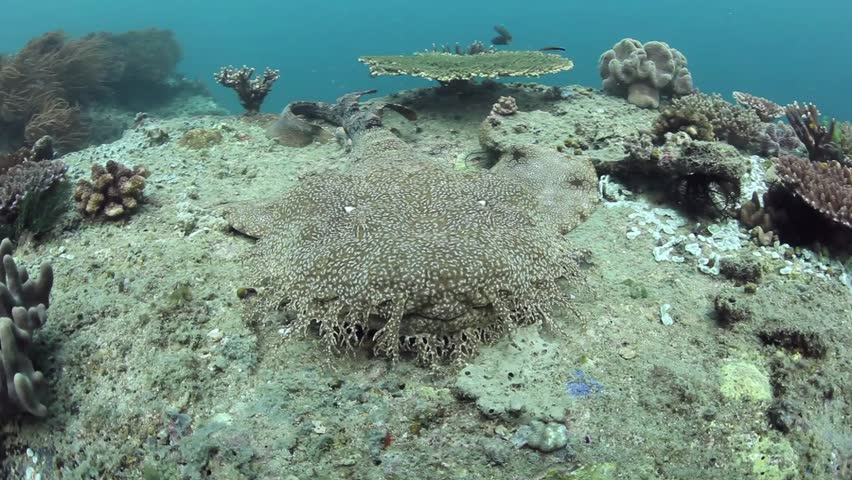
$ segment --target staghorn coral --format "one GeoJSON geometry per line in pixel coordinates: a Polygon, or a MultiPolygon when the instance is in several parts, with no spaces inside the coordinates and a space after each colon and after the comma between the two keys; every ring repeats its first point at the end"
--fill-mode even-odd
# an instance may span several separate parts
{"type": "Polygon", "coordinates": [[[625,38],[614,45],[613,49],[603,53],[599,60],[599,72],[603,82],[603,89],[608,93],[626,98],[629,103],[644,108],[659,108],[661,97],[676,97],[690,94],[693,90],[692,78],[687,66],[687,59],[682,53],[663,42],[653,41],[643,44],[635,39],[625,38]]]}
{"type": "Polygon", "coordinates": [[[732,95],[738,104],[754,111],[761,120],[765,122],[771,122],[785,114],[784,108],[772,101],[763,97],[759,97],[743,92],[734,91],[732,95]]]}
{"type": "Polygon", "coordinates": [[[777,167],[778,175],[783,185],[815,210],[822,214],[827,219],[852,229],[852,167],[845,166],[836,161],[822,162],[816,162],[791,155],[782,155],[777,160],[777,167]]]}
{"type": "Polygon", "coordinates": [[[72,196],[77,203],[77,210],[85,217],[115,220],[131,214],[139,205],[143,199],[143,193],[149,172],[144,166],[137,166],[131,169],[117,162],[111,160],[104,166],[93,164],[91,168],[91,182],[83,179],[79,180],[72,196]]]}
{"type": "Polygon", "coordinates": [[[740,149],[751,151],[759,151],[766,131],[765,126],[755,112],[747,108],[726,102],[721,96],[696,93],[679,98],[663,109],[655,125],[655,131],[660,139],[665,133],[683,131],[694,139],[707,141],[720,140],[740,149]]]}
{"type": "Polygon", "coordinates": [[[592,197],[577,204],[595,204],[596,196],[594,170],[586,163],[584,183],[564,182],[566,165],[557,154],[529,149],[529,155],[518,154],[503,171],[459,172],[416,151],[374,121],[366,129],[353,129],[352,167],[348,172],[311,176],[277,200],[232,205],[225,209],[225,217],[236,230],[259,239],[243,261],[249,286],[258,292],[247,301],[251,315],[260,319],[292,312],[297,317],[291,328],[299,333],[316,321],[326,350],[335,351],[366,343],[376,353],[395,358],[403,351],[413,351],[424,364],[470,355],[478,346],[517,325],[549,321],[549,308],[567,301],[558,283],[565,278],[574,286],[580,278],[577,255],[567,250],[552,219],[557,215],[580,217],[576,204],[556,202],[566,192],[581,188],[592,197]],[[534,162],[548,155],[559,157],[543,165],[534,162]]]}
{"type": "Polygon", "coordinates": [[[38,399],[36,391],[44,382],[44,375],[35,369],[31,360],[28,356],[34,330],[46,323],[50,292],[53,284],[53,272],[50,264],[44,262],[40,267],[40,274],[38,280],[30,279],[25,268],[18,268],[12,255],[13,247],[9,239],[4,239],[0,244],[0,257],[2,261],[0,268],[0,276],[3,280],[0,284],[0,419],[23,411],[39,417],[46,416],[47,409],[38,399]]]}
{"type": "Polygon", "coordinates": [[[214,75],[214,79],[220,84],[226,87],[233,89],[238,95],[241,104],[246,110],[248,114],[254,114],[258,113],[265,98],[270,91],[274,83],[280,78],[280,74],[278,70],[273,70],[267,67],[261,76],[253,78],[255,69],[244,66],[238,70],[232,66],[223,67],[214,75]]]}
{"type": "Polygon", "coordinates": [[[832,119],[827,126],[820,123],[820,112],[814,104],[801,104],[794,103],[786,107],[786,116],[797,136],[807,149],[810,160],[822,162],[834,160],[844,163],[852,163],[846,161],[840,146],[835,141],[835,134],[836,122],[832,119]]]}

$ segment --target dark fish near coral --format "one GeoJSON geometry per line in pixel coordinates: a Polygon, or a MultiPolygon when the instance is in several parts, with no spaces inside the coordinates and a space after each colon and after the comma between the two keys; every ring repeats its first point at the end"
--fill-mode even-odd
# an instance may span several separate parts
{"type": "Polygon", "coordinates": [[[498,36],[494,37],[491,42],[494,45],[507,45],[511,42],[513,37],[506,27],[501,25],[497,25],[493,28],[498,34],[498,36]]]}
{"type": "Polygon", "coordinates": [[[544,47],[539,49],[539,51],[545,52],[552,51],[559,51],[563,52],[567,50],[566,49],[562,47],[552,46],[547,46],[549,47],[544,47]]]}

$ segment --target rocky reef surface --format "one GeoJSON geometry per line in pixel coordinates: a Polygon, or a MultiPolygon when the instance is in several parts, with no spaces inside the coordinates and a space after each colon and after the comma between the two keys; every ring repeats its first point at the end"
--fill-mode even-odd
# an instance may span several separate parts
{"type": "MultiPolygon", "coordinates": [[[[253,478],[609,479],[847,478],[852,472],[852,404],[848,398],[852,297],[845,264],[806,249],[753,243],[744,229],[731,219],[695,220],[649,192],[635,192],[605,175],[599,182],[600,205],[561,233],[565,249],[587,251],[579,264],[584,287],[567,290],[573,311],[551,311],[552,327],[514,325],[459,363],[438,363],[427,369],[405,355],[393,361],[364,348],[331,353],[315,330],[292,336],[290,317],[257,321],[245,312],[257,294],[241,262],[257,243],[229,227],[226,211],[236,202],[262,202],[321,175],[346,175],[358,162],[332,139],[299,148],[282,146],[264,134],[273,116],[149,118],[115,142],[64,156],[70,178],[87,177],[93,165],[113,161],[147,168],[145,202],[123,222],[84,222],[72,212],[43,242],[18,244],[14,260],[30,270],[48,260],[54,271],[49,320],[39,329],[29,352],[47,384],[42,399],[48,413],[42,418],[22,416],[0,422],[0,471],[4,478],[248,479],[253,478]]],[[[417,112],[417,121],[385,116],[386,128],[439,171],[475,172],[494,167],[495,155],[512,151],[511,144],[481,146],[483,123],[500,97],[514,97],[518,109],[495,125],[516,142],[562,155],[566,162],[591,162],[600,167],[625,159],[624,140],[653,129],[659,113],[580,87],[552,88],[529,84],[494,84],[464,98],[437,95],[433,89],[405,91],[376,101],[403,105],[417,112]]],[[[762,158],[736,157],[749,172],[741,193],[747,199],[762,180],[762,158]]]]}

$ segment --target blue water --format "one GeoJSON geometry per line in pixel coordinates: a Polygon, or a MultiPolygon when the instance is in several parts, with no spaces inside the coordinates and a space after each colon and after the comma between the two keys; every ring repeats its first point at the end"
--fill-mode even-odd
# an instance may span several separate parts
{"type": "Polygon", "coordinates": [[[190,77],[204,80],[218,100],[237,113],[241,110],[232,92],[213,83],[212,74],[225,64],[280,68],[282,76],[263,108],[267,111],[279,111],[287,102],[298,99],[330,100],[348,91],[377,88],[382,92],[431,84],[425,80],[402,78],[370,78],[365,67],[356,61],[359,55],[409,53],[439,43],[489,41],[493,24],[508,25],[514,36],[513,49],[533,49],[554,45],[566,47],[566,55],[575,61],[574,71],[541,78],[542,83],[600,85],[596,64],[600,54],[623,37],[665,41],[687,55],[696,86],[704,92],[717,92],[729,96],[733,89],[771,98],[783,104],[796,100],[815,102],[825,114],[852,120],[852,64],[847,53],[852,44],[852,0],[797,1],[722,0],[699,2],[659,0],[641,2],[637,0],[467,1],[316,0],[312,1],[214,0],[141,1],[73,0],[18,1],[3,6],[3,26],[0,30],[0,51],[16,51],[30,38],[52,29],[62,29],[74,36],[94,31],[121,31],[151,27],[173,29],[184,49],[184,60],[178,69],[190,77]]]}

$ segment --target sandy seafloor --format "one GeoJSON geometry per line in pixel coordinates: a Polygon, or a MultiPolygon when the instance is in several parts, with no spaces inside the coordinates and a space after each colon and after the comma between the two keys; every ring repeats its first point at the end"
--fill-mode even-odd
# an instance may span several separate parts
{"type": "MultiPolygon", "coordinates": [[[[263,127],[272,117],[152,118],[114,142],[65,156],[72,179],[87,177],[90,164],[114,160],[151,169],[145,205],[125,223],[89,223],[69,212],[62,226],[41,242],[20,245],[15,256],[32,269],[38,261],[52,261],[56,273],[48,324],[37,333],[34,358],[49,380],[47,419],[22,418],[2,425],[0,470],[3,478],[256,479],[735,479],[852,478],[852,374],[850,368],[852,294],[840,263],[805,250],[758,247],[734,229],[677,221],[677,214],[638,196],[606,201],[566,240],[591,252],[586,285],[574,298],[581,319],[562,311],[553,315],[563,334],[529,327],[518,330],[460,366],[429,370],[406,359],[395,364],[363,354],[328,359],[315,337],[283,338],[284,326],[249,324],[236,291],[244,286],[238,259],[254,242],[230,230],[218,211],[227,202],[275,197],[308,172],[347,168],[347,156],[335,142],[290,149],[265,138],[263,127]],[[704,256],[716,251],[735,261],[757,263],[764,274],[752,294],[728,278],[698,271],[699,259],[684,246],[696,243],[704,256]],[[537,418],[567,426],[568,445],[547,454],[526,444],[530,423],[537,418]],[[752,314],[732,327],[721,324],[713,310],[716,296],[752,314]],[[193,150],[180,142],[193,128],[221,134],[221,142],[193,150]],[[164,145],[150,145],[145,132],[160,128],[170,136],[164,145]],[[687,238],[668,252],[666,243],[681,234],[687,238]],[[662,322],[666,304],[672,321],[662,322]]],[[[582,138],[592,147],[583,154],[609,161],[621,155],[621,136],[651,127],[656,114],[578,87],[561,100],[545,100],[544,87],[505,87],[465,102],[424,91],[407,92],[390,98],[415,108],[421,117],[413,124],[387,116],[403,138],[438,161],[472,166],[479,150],[477,130],[498,94],[514,94],[522,111],[543,110],[553,114],[552,123],[531,126],[542,145],[557,145],[566,137],[582,138]]]]}

